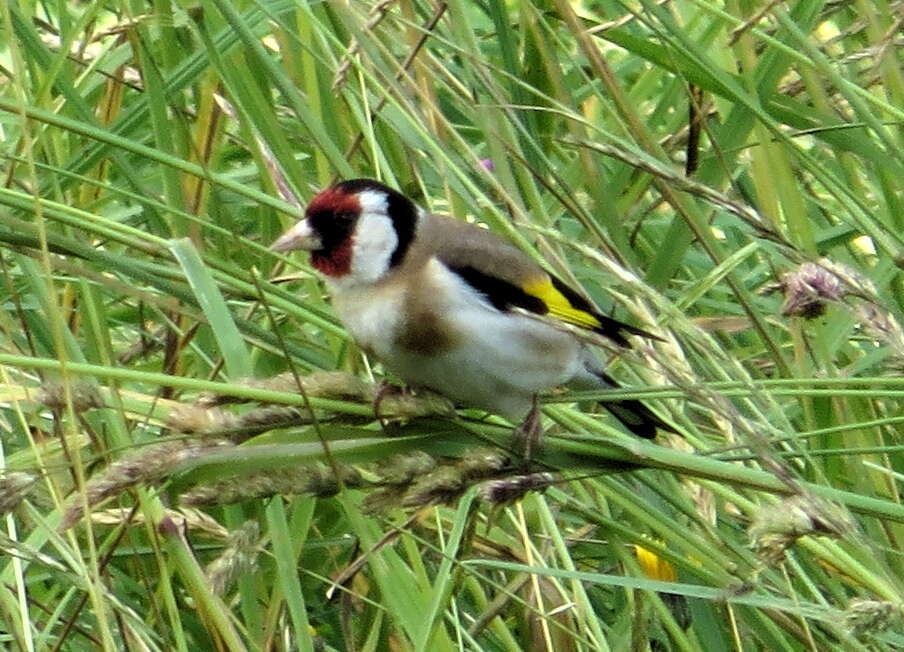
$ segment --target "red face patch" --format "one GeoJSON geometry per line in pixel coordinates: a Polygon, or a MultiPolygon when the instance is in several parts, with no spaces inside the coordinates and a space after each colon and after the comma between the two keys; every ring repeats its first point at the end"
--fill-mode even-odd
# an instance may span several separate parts
{"type": "Polygon", "coordinates": [[[352,247],[353,239],[350,234],[345,240],[330,250],[320,250],[312,252],[311,259],[311,265],[320,272],[327,276],[336,277],[340,277],[349,273],[351,268],[352,247]]]}
{"type": "Polygon", "coordinates": [[[311,262],[315,269],[328,276],[340,277],[350,272],[351,266],[352,246],[355,226],[361,210],[357,195],[344,192],[341,188],[333,187],[322,192],[315,197],[307,208],[306,217],[314,232],[321,238],[322,248],[312,252],[311,262]]]}
{"type": "Polygon", "coordinates": [[[346,214],[354,214],[356,215],[360,213],[360,204],[356,195],[345,193],[341,188],[331,187],[316,195],[309,205],[306,212],[309,217],[315,214],[322,214],[331,213],[335,215],[346,214]]]}

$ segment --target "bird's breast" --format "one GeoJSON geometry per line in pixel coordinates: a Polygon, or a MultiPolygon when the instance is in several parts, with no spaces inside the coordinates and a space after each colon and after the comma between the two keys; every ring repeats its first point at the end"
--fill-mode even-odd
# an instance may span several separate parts
{"type": "Polygon", "coordinates": [[[404,354],[439,355],[458,346],[460,338],[448,309],[440,294],[433,294],[431,302],[423,299],[431,294],[401,284],[387,283],[358,288],[345,288],[333,294],[333,305],[343,324],[360,347],[391,365],[394,358],[404,354]]]}
{"type": "Polygon", "coordinates": [[[412,385],[429,387],[465,405],[482,408],[512,417],[526,412],[535,393],[568,382],[581,370],[581,344],[573,335],[524,315],[497,310],[477,291],[438,261],[431,261],[413,281],[411,276],[367,286],[334,288],[333,303],[346,328],[362,348],[377,357],[393,372],[412,385]]]}
{"type": "Polygon", "coordinates": [[[346,287],[334,290],[332,297],[333,306],[342,323],[361,348],[380,357],[384,357],[391,349],[396,338],[396,332],[403,319],[404,292],[399,288],[368,285],[359,287],[346,287]]]}

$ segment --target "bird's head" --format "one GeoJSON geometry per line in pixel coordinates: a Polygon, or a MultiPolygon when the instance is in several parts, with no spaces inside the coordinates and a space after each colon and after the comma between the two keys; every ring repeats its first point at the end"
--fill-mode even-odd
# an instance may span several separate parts
{"type": "Polygon", "coordinates": [[[311,252],[311,265],[332,279],[345,279],[358,283],[371,283],[377,281],[402,262],[415,233],[419,210],[407,197],[375,180],[367,179],[355,179],[341,182],[319,193],[307,207],[305,217],[274,242],[270,249],[277,252],[304,250],[311,252]]]}

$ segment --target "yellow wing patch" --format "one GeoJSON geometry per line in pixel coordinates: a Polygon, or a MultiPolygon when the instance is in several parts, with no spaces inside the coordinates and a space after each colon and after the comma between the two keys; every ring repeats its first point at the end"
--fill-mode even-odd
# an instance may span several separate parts
{"type": "Polygon", "coordinates": [[[549,314],[565,322],[589,329],[598,328],[603,324],[591,313],[574,306],[565,295],[556,288],[550,280],[546,278],[521,286],[524,292],[540,300],[548,309],[549,314]]]}
{"type": "Polygon", "coordinates": [[[674,566],[668,561],[651,550],[640,545],[634,544],[635,552],[638,562],[646,576],[651,579],[667,582],[677,582],[677,574],[674,566]]]}

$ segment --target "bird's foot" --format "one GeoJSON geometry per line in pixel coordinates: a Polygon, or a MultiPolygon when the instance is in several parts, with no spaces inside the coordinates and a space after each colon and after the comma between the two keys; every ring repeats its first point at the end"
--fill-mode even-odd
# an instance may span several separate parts
{"type": "Polygon", "coordinates": [[[376,390],[372,403],[375,416],[385,427],[388,421],[395,421],[404,422],[423,417],[438,417],[455,418],[455,408],[451,401],[435,391],[422,387],[400,386],[391,384],[384,381],[376,390]]]}
{"type": "Polygon", "coordinates": [[[512,443],[514,451],[521,454],[523,467],[526,471],[530,468],[534,452],[542,446],[543,431],[538,400],[534,397],[531,409],[521,424],[516,427],[512,434],[512,443]]]}
{"type": "Polygon", "coordinates": [[[382,421],[381,406],[384,400],[411,396],[414,392],[410,387],[397,385],[384,380],[385,381],[381,381],[374,395],[372,403],[374,414],[377,420],[382,421]]]}

